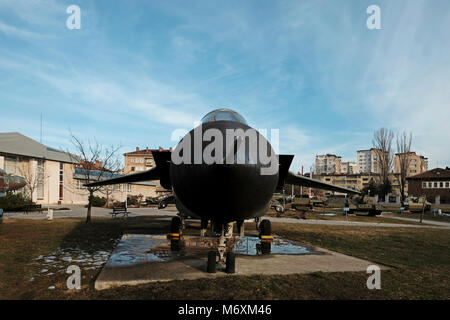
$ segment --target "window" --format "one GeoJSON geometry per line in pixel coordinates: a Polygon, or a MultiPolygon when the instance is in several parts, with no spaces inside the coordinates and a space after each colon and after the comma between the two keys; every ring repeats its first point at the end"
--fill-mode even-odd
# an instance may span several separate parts
{"type": "Polygon", "coordinates": [[[440,182],[439,186],[440,184],[440,188],[443,188],[444,187],[444,183],[442,182],[440,182]]]}
{"type": "Polygon", "coordinates": [[[37,174],[37,186],[36,191],[38,201],[39,200],[43,200],[44,196],[44,161],[42,160],[37,160],[37,166],[36,170],[37,174]]]}
{"type": "Polygon", "coordinates": [[[422,184],[422,188],[427,188],[427,182],[423,182],[422,184]]]}
{"type": "Polygon", "coordinates": [[[434,182],[434,188],[438,188],[438,182],[434,182]]]}
{"type": "Polygon", "coordinates": [[[445,188],[449,188],[450,186],[450,182],[445,182],[445,188]]]}
{"type": "Polygon", "coordinates": [[[59,178],[59,200],[63,200],[63,178],[64,168],[63,163],[60,163],[59,178]]]}
{"type": "Polygon", "coordinates": [[[6,173],[9,174],[15,175],[18,174],[18,158],[9,157],[5,157],[5,161],[4,159],[5,165],[4,163],[6,173]]]}

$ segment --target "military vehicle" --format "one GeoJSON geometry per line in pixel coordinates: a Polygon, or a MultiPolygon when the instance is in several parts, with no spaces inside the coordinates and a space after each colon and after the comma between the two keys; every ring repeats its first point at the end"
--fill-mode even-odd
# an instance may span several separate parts
{"type": "Polygon", "coordinates": [[[408,197],[405,202],[404,204],[404,208],[410,212],[422,212],[423,209],[426,213],[427,212],[431,211],[431,203],[427,201],[426,202],[426,197],[423,196],[419,197],[408,197]]]}
{"type": "Polygon", "coordinates": [[[350,201],[347,200],[345,206],[350,209],[346,212],[349,214],[360,212],[367,212],[369,216],[373,216],[380,215],[383,210],[382,206],[377,201],[375,197],[371,197],[366,195],[362,195],[349,199],[350,201]]]}
{"type": "Polygon", "coordinates": [[[291,195],[287,196],[283,194],[275,194],[271,200],[270,203],[270,208],[273,208],[276,212],[280,214],[284,212],[287,204],[292,203],[295,199],[295,197],[291,195]]]}

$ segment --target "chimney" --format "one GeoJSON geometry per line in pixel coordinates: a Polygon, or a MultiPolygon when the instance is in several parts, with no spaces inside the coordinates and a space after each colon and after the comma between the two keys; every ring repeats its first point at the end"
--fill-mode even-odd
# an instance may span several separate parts
{"type": "Polygon", "coordinates": [[[139,151],[139,147],[136,147],[136,151],[139,151]]]}
{"type": "Polygon", "coordinates": [[[159,151],[163,151],[163,149],[160,145],[159,147],[159,151]]]}
{"type": "Polygon", "coordinates": [[[146,149],[147,153],[149,150],[149,148],[147,146],[146,149]]]}
{"type": "Polygon", "coordinates": [[[171,148],[170,146],[169,151],[172,152],[172,147],[171,148]]]}

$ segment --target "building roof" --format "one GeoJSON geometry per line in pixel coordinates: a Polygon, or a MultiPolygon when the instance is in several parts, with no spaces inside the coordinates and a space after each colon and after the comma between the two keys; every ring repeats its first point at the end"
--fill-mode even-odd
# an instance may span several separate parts
{"type": "Polygon", "coordinates": [[[172,150],[172,148],[168,149],[164,149],[161,147],[160,147],[157,149],[149,149],[148,147],[145,149],[139,149],[139,147],[136,147],[136,151],[135,151],[124,153],[124,155],[152,155],[153,152],[160,152],[162,151],[167,152],[171,152],[172,150]]]}
{"type": "Polygon", "coordinates": [[[73,156],[66,152],[53,148],[49,147],[38,142],[17,132],[7,132],[5,133],[0,133],[0,153],[9,155],[22,156],[68,163],[76,163],[73,156]]]}
{"type": "Polygon", "coordinates": [[[407,180],[430,179],[450,179],[450,171],[448,168],[442,169],[444,168],[436,168],[431,170],[409,177],[407,177],[407,180]]]}

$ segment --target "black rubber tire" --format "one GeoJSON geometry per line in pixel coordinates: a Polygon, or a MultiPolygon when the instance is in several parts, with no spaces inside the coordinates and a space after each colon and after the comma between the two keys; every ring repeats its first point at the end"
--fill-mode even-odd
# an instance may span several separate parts
{"type": "Polygon", "coordinates": [[[173,217],[171,221],[171,230],[170,228],[171,233],[180,233],[182,223],[181,222],[181,218],[177,216],[175,217],[173,217]]]}
{"type": "Polygon", "coordinates": [[[171,240],[171,250],[174,251],[179,251],[181,247],[180,244],[180,240],[171,240]]]}
{"type": "Polygon", "coordinates": [[[216,251],[209,251],[208,253],[207,270],[208,273],[216,273],[216,251]]]}
{"type": "Polygon", "coordinates": [[[263,255],[266,254],[270,254],[271,252],[271,242],[261,242],[261,252],[263,255]]]}
{"type": "Polygon", "coordinates": [[[269,236],[271,235],[271,222],[269,220],[265,219],[261,221],[260,228],[260,235],[269,236]]]}
{"type": "Polygon", "coordinates": [[[235,253],[233,252],[227,252],[226,259],[226,270],[225,270],[227,274],[234,274],[235,272],[235,253]]]}
{"type": "Polygon", "coordinates": [[[201,229],[207,229],[208,225],[208,220],[206,219],[201,219],[201,229]]]}

